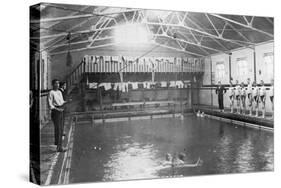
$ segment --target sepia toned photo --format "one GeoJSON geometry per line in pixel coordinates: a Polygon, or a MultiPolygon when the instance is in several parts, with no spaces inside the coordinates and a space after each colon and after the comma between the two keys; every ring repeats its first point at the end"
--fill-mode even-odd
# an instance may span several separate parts
{"type": "Polygon", "coordinates": [[[30,7],[30,173],[30,182],[42,185],[120,181],[227,174],[274,171],[274,18],[249,15],[235,15],[205,12],[190,12],[184,8],[179,11],[84,5],[41,3],[30,7]]]}

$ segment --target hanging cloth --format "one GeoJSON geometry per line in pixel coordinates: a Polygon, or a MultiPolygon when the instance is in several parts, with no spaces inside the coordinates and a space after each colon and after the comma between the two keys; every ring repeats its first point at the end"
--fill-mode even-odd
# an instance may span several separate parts
{"type": "Polygon", "coordinates": [[[132,84],[132,89],[134,90],[138,89],[138,82],[134,82],[130,83],[132,84]]]}
{"type": "Polygon", "coordinates": [[[90,89],[97,89],[98,85],[98,83],[94,82],[93,83],[89,83],[88,85],[90,89]]]}

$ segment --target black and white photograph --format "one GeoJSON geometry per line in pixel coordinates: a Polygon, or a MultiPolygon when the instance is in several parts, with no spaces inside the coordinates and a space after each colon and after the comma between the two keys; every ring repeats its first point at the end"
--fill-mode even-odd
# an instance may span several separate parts
{"type": "Polygon", "coordinates": [[[236,174],[274,171],[274,47],[274,17],[206,12],[189,11],[187,5],[180,10],[147,9],[137,8],[89,5],[48,3],[40,3],[29,7],[30,87],[29,91],[30,139],[30,148],[29,181],[41,185],[54,185],[173,178],[208,175],[236,174]]]}

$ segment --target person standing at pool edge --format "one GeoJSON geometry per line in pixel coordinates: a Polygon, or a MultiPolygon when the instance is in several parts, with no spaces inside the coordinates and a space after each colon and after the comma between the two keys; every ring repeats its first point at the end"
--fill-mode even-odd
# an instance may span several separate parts
{"type": "Polygon", "coordinates": [[[269,91],[270,93],[269,94],[272,107],[272,118],[274,118],[274,81],[275,80],[271,79],[271,86],[269,91]]]}
{"type": "Polygon", "coordinates": [[[246,98],[246,89],[244,85],[244,82],[242,82],[241,85],[241,96],[240,94],[241,98],[240,96],[241,100],[242,112],[242,114],[245,114],[246,108],[246,102],[245,104],[246,98]]]}
{"type": "Polygon", "coordinates": [[[260,102],[262,103],[262,118],[265,118],[265,107],[266,93],[266,89],[264,85],[264,81],[262,79],[261,81],[261,85],[259,93],[260,95],[259,94],[260,98],[260,102]]]}
{"type": "Polygon", "coordinates": [[[223,87],[225,86],[222,86],[220,81],[218,81],[218,87],[216,89],[216,94],[218,94],[218,100],[220,112],[224,112],[223,97],[223,96],[226,91],[227,90],[223,87]]]}
{"type": "Polygon", "coordinates": [[[66,88],[66,82],[60,82],[60,86],[59,89],[62,93],[63,99],[66,100],[66,93],[67,95],[66,88]]]}
{"type": "Polygon", "coordinates": [[[247,93],[248,102],[249,110],[249,115],[252,116],[253,104],[253,95],[252,97],[253,90],[250,78],[248,78],[247,93]]]}
{"type": "Polygon", "coordinates": [[[252,91],[253,100],[255,103],[255,108],[256,112],[255,116],[258,117],[258,114],[259,110],[258,112],[259,104],[259,89],[255,81],[254,81],[252,85],[253,87],[253,91],[252,89],[253,93],[252,91]]]}
{"type": "Polygon", "coordinates": [[[232,81],[230,81],[230,86],[228,90],[229,90],[229,95],[230,105],[231,113],[233,113],[234,103],[234,99],[235,95],[234,88],[232,84],[232,81]]]}
{"type": "Polygon", "coordinates": [[[236,80],[235,93],[235,97],[237,105],[237,110],[236,111],[239,115],[241,110],[240,104],[241,96],[240,97],[241,93],[241,87],[238,80],[236,80]]]}
{"type": "MultiPolygon", "coordinates": [[[[61,91],[63,98],[64,101],[66,101],[66,96],[67,98],[66,94],[67,96],[66,86],[66,82],[60,82],[60,85],[59,90],[61,91]]],[[[62,123],[63,136],[67,135],[66,134],[64,131],[64,127],[65,117],[65,108],[62,115],[63,122],[62,123]]]]}
{"type": "Polygon", "coordinates": [[[55,141],[55,145],[57,145],[57,151],[60,152],[64,152],[67,150],[66,149],[62,147],[63,125],[63,105],[67,102],[65,101],[64,100],[61,92],[59,89],[59,84],[60,86],[59,80],[55,79],[51,81],[53,82],[52,83],[53,88],[54,89],[50,90],[48,97],[48,103],[51,110],[51,118],[53,122],[54,126],[55,141]]]}

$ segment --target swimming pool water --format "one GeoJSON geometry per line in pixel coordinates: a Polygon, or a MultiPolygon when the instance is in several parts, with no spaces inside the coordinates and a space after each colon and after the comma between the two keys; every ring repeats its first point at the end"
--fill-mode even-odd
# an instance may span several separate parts
{"type": "Polygon", "coordinates": [[[178,118],[169,118],[127,121],[121,122],[114,122],[97,124],[93,126],[89,123],[77,123],[74,135],[74,144],[70,176],[70,183],[87,182],[141,179],[184,176],[213,174],[236,173],[263,171],[272,171],[274,162],[273,133],[245,127],[241,127],[218,121],[206,118],[202,118],[191,115],[186,117],[182,120],[178,118]],[[186,163],[195,163],[199,157],[202,161],[202,165],[194,168],[186,167],[180,167],[174,168],[163,164],[167,153],[173,154],[177,152],[182,152],[186,154],[186,163]]]}

